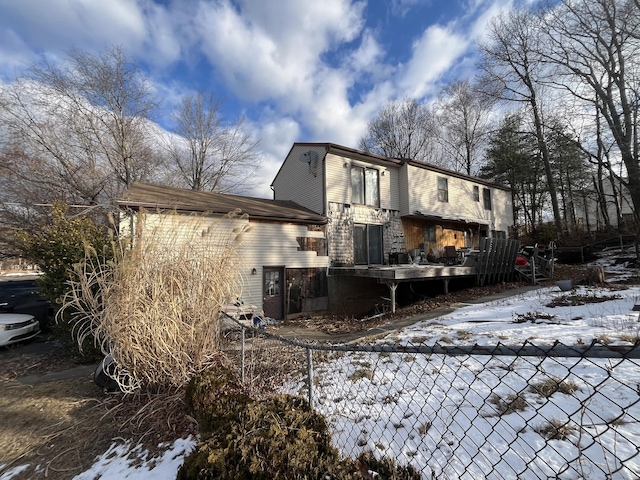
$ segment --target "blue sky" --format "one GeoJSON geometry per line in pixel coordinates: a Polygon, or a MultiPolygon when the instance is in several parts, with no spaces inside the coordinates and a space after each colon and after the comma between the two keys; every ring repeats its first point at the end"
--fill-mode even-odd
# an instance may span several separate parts
{"type": "Polygon", "coordinates": [[[163,102],[158,122],[169,125],[166,115],[185,93],[212,92],[224,101],[224,116],[231,121],[244,114],[260,142],[263,185],[254,195],[270,197],[269,185],[293,142],[329,142],[355,147],[378,110],[390,101],[408,96],[428,101],[448,82],[473,76],[477,41],[482,40],[488,19],[511,6],[514,0],[320,0],[0,0],[0,81],[7,83],[41,55],[57,62],[72,47],[96,52],[110,45],[120,45],[143,67],[163,102]]]}

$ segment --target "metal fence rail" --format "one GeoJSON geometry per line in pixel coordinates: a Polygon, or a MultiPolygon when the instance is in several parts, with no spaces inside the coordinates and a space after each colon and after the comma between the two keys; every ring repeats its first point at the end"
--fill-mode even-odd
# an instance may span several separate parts
{"type": "Polygon", "coordinates": [[[237,329],[228,333],[227,354],[232,358],[247,386],[257,392],[282,391],[306,396],[313,407],[327,418],[331,426],[334,443],[343,455],[354,457],[367,450],[380,457],[385,456],[416,467],[425,479],[640,479],[640,345],[611,347],[598,344],[568,346],[560,344],[538,345],[528,342],[522,345],[466,346],[381,343],[352,345],[320,345],[289,340],[237,324],[237,329]]]}

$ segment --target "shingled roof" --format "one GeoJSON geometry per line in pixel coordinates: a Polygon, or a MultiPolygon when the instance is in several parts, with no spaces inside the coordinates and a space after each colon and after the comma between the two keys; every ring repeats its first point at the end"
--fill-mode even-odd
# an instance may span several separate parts
{"type": "Polygon", "coordinates": [[[239,209],[254,219],[314,224],[326,224],[326,218],[291,201],[275,200],[174,188],[143,183],[134,183],[123,195],[121,200],[117,202],[120,207],[155,209],[168,209],[180,211],[199,212],[205,212],[223,214],[239,209]]]}

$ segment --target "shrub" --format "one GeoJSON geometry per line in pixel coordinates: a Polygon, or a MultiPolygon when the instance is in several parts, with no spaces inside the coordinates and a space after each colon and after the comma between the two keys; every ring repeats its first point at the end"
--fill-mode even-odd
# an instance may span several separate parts
{"type": "Polygon", "coordinates": [[[308,403],[301,398],[288,395],[279,395],[260,400],[252,400],[234,378],[230,369],[219,364],[194,377],[187,388],[187,403],[194,407],[203,440],[186,460],[178,475],[178,479],[231,479],[322,478],[322,474],[330,472],[338,462],[338,451],[331,446],[326,423],[323,417],[310,409],[308,403]]]}
{"type": "Polygon", "coordinates": [[[113,254],[111,238],[107,229],[98,225],[88,217],[80,216],[72,218],[67,218],[68,206],[61,202],[55,202],[52,207],[51,222],[48,226],[34,232],[23,230],[15,233],[19,248],[25,257],[33,261],[43,273],[39,280],[39,286],[42,293],[54,306],[62,304],[62,298],[69,289],[68,283],[73,273],[73,265],[84,260],[86,246],[89,245],[96,251],[110,259],[113,254]]]}
{"type": "Polygon", "coordinates": [[[572,425],[567,421],[563,421],[558,419],[552,419],[551,421],[544,425],[535,429],[536,432],[542,435],[549,440],[565,440],[572,434],[576,432],[576,427],[572,425]]]}
{"type": "Polygon", "coordinates": [[[551,397],[554,393],[559,392],[564,394],[571,395],[580,390],[580,388],[577,383],[571,380],[563,380],[555,378],[550,378],[544,381],[540,381],[530,386],[530,391],[539,395],[547,398],[551,397]]]}
{"type": "Polygon", "coordinates": [[[496,412],[498,416],[507,415],[519,411],[524,411],[527,407],[527,401],[522,393],[510,394],[504,399],[499,396],[494,394],[490,400],[495,406],[496,412]]]}
{"type": "Polygon", "coordinates": [[[224,362],[218,364],[193,377],[187,388],[187,404],[194,408],[194,415],[199,423],[202,440],[191,455],[187,458],[178,473],[178,480],[235,479],[324,479],[328,476],[334,480],[354,478],[356,472],[376,471],[383,478],[406,479],[420,479],[419,474],[411,467],[400,466],[390,459],[377,459],[369,452],[363,454],[354,461],[350,459],[340,459],[338,452],[330,443],[331,439],[325,419],[311,409],[304,399],[289,395],[278,395],[255,400],[245,391],[224,362]]]}

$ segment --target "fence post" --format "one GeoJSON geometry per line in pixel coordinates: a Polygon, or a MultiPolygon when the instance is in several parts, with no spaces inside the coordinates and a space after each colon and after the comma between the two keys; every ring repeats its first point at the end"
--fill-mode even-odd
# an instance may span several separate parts
{"type": "Polygon", "coordinates": [[[243,326],[241,329],[241,381],[244,386],[245,383],[245,329],[243,326]]]}
{"type": "Polygon", "coordinates": [[[530,260],[531,268],[531,284],[534,285],[536,284],[536,271],[535,258],[535,254],[534,252],[531,256],[530,260]]]}
{"type": "Polygon", "coordinates": [[[310,348],[306,348],[307,358],[307,371],[308,379],[307,377],[308,387],[308,401],[311,409],[313,406],[313,370],[312,355],[312,351],[310,348]]]}

